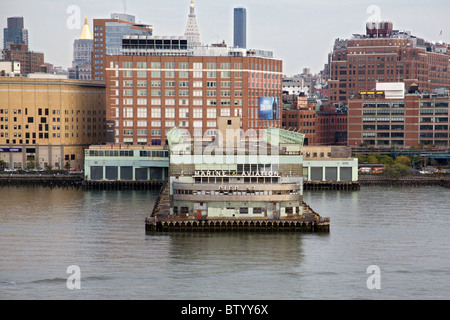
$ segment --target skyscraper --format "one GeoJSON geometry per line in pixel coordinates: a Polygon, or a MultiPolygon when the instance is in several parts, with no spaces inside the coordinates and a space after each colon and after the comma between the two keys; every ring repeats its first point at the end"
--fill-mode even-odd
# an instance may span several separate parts
{"type": "Polygon", "coordinates": [[[23,17],[8,17],[7,20],[7,28],[4,28],[4,32],[3,49],[10,49],[10,44],[24,44],[28,46],[28,30],[24,28],[24,21],[23,17]]]}
{"type": "Polygon", "coordinates": [[[194,10],[194,4],[193,0],[191,0],[190,7],[190,13],[188,17],[188,21],[186,26],[185,35],[188,41],[188,48],[193,48],[194,46],[198,46],[201,44],[200,41],[200,34],[198,28],[198,26],[196,20],[196,16],[194,10]]]}
{"type": "Polygon", "coordinates": [[[69,79],[91,80],[91,57],[93,49],[93,36],[89,27],[88,20],[86,16],[83,28],[79,38],[74,40],[73,49],[73,57],[72,68],[69,69],[69,79]]]}
{"type": "Polygon", "coordinates": [[[244,8],[238,7],[240,8],[234,8],[234,46],[240,48],[246,48],[246,9],[244,8]]]}

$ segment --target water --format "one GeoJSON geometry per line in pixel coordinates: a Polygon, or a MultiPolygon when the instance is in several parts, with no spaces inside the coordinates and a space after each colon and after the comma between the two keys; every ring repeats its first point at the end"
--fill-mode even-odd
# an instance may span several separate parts
{"type": "Polygon", "coordinates": [[[358,191],[305,191],[304,200],[323,216],[331,218],[331,234],[262,234],[258,233],[170,234],[145,235],[144,219],[149,215],[157,194],[151,191],[85,191],[72,189],[20,188],[0,187],[0,299],[226,299],[241,300],[355,299],[450,299],[450,211],[449,190],[441,187],[363,187],[358,191]],[[67,268],[72,265],[80,266],[81,274],[81,290],[69,290],[67,286],[67,268]],[[381,289],[369,290],[366,283],[371,274],[366,272],[369,265],[379,265],[381,289]]]}

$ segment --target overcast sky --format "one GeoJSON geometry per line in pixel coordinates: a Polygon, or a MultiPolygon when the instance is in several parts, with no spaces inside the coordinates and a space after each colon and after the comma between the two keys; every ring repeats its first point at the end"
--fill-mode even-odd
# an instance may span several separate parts
{"type": "MultiPolygon", "coordinates": [[[[216,43],[225,40],[228,45],[233,45],[233,8],[240,6],[247,8],[247,47],[273,51],[275,58],[283,60],[283,73],[289,76],[300,73],[307,66],[314,74],[322,70],[335,38],[349,38],[355,33],[365,33],[365,21],[377,19],[392,21],[395,29],[409,30],[415,35],[429,41],[450,41],[450,0],[269,0],[195,0],[195,9],[202,43],[207,44],[216,43]]],[[[76,28],[74,21],[80,21],[81,28],[86,15],[92,31],[92,22],[94,18],[109,18],[110,14],[116,12],[136,15],[136,21],[153,25],[154,35],[183,35],[187,21],[190,0],[109,0],[105,1],[91,0],[0,0],[0,29],[6,28],[7,16],[24,16],[25,27],[29,30],[29,42],[31,50],[45,53],[45,61],[64,68],[71,67],[73,44],[73,40],[79,36],[81,29],[76,28]]],[[[0,35],[3,42],[3,29],[0,35]]]]}

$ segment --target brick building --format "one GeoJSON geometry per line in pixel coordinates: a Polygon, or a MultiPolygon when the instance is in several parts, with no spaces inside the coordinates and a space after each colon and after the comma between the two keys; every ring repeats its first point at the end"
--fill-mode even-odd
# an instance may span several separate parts
{"type": "Polygon", "coordinates": [[[40,75],[31,77],[0,77],[0,159],[6,162],[10,168],[26,168],[29,162],[43,169],[48,164],[55,168],[64,168],[68,162],[71,168],[83,168],[84,150],[91,144],[105,143],[105,86],[103,82],[97,81],[84,81],[63,79],[52,75],[40,75]]]}
{"type": "Polygon", "coordinates": [[[46,69],[44,65],[44,53],[34,52],[28,50],[28,46],[25,44],[10,44],[8,49],[3,50],[3,60],[10,61],[19,61],[21,66],[21,74],[26,74],[40,72],[44,71],[46,69]]]}
{"type": "Polygon", "coordinates": [[[178,47],[177,52],[173,52],[174,47],[168,43],[167,55],[163,55],[162,48],[150,47],[151,36],[138,38],[147,42],[144,49],[146,55],[110,55],[105,57],[106,69],[107,120],[114,124],[114,143],[153,145],[165,145],[166,134],[172,127],[177,126],[182,129],[187,129],[190,135],[199,134],[211,138],[217,134],[217,116],[236,116],[241,118],[240,127],[245,132],[250,129],[256,130],[280,125],[280,106],[282,91],[282,61],[273,59],[270,53],[220,46],[197,47],[192,50],[178,47]],[[276,102],[275,114],[263,114],[260,107],[263,97],[276,102]]]}
{"type": "Polygon", "coordinates": [[[366,35],[353,35],[353,39],[336,39],[333,50],[329,58],[329,73],[328,92],[329,102],[334,104],[338,103],[347,104],[350,97],[362,91],[374,89],[377,82],[404,82],[407,88],[414,83],[418,86],[419,90],[430,92],[437,88],[450,88],[449,46],[445,44],[435,44],[414,36],[409,32],[394,30],[392,23],[383,22],[375,25],[368,23],[366,27],[366,35]]]}
{"type": "Polygon", "coordinates": [[[91,64],[92,62],[92,80],[105,80],[104,72],[106,60],[106,55],[116,54],[115,55],[120,54],[122,46],[122,37],[126,35],[152,35],[153,31],[152,26],[135,22],[135,16],[127,14],[120,14],[112,13],[109,19],[93,19],[93,28],[94,32],[93,36],[94,40],[91,64]]]}
{"type": "Polygon", "coordinates": [[[385,91],[376,91],[372,92],[364,92],[350,99],[348,109],[348,146],[357,146],[363,143],[369,146],[382,147],[391,147],[395,146],[404,147],[416,146],[420,144],[427,145],[433,145],[437,147],[449,147],[449,107],[450,97],[447,89],[431,93],[424,92],[420,93],[413,89],[403,97],[389,98],[385,91]]]}
{"type": "MultiPolygon", "coordinates": [[[[306,105],[301,104],[303,107],[290,109],[284,108],[282,112],[282,122],[281,126],[289,130],[297,131],[305,135],[304,142],[305,145],[315,146],[322,145],[347,145],[347,113],[337,113],[334,106],[324,105],[319,105],[315,102],[307,102],[306,105]]],[[[300,96],[297,100],[297,104],[302,100],[300,96]]]]}

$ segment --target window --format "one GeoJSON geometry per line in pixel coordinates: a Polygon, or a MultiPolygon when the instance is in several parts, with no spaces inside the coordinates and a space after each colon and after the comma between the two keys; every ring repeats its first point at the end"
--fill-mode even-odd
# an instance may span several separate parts
{"type": "Polygon", "coordinates": [[[137,108],[137,117],[140,118],[147,118],[147,108],[137,108]]]}
{"type": "Polygon", "coordinates": [[[142,69],[146,69],[147,67],[147,63],[145,62],[137,62],[136,64],[136,68],[142,69]]]}
{"type": "Polygon", "coordinates": [[[133,135],[133,130],[131,129],[125,129],[127,130],[123,130],[123,135],[133,135]]]}
{"type": "Polygon", "coordinates": [[[133,63],[130,61],[125,61],[122,63],[122,67],[125,68],[129,68],[127,69],[133,68],[133,63]]]}
{"type": "Polygon", "coordinates": [[[161,130],[159,129],[153,129],[155,130],[151,130],[151,135],[154,136],[160,136],[161,134],[161,130]]]}
{"type": "Polygon", "coordinates": [[[180,62],[178,63],[179,69],[189,69],[189,63],[187,62],[180,62]]]}
{"type": "Polygon", "coordinates": [[[133,108],[124,108],[123,111],[123,117],[126,118],[132,118],[133,116],[133,108]]]}
{"type": "Polygon", "coordinates": [[[137,72],[137,77],[140,78],[146,78],[147,76],[147,72],[145,71],[140,70],[138,71],[137,72]]]}
{"type": "Polygon", "coordinates": [[[193,111],[193,118],[202,118],[202,113],[203,109],[199,108],[194,108],[193,111]]]}
{"type": "Polygon", "coordinates": [[[160,78],[161,76],[161,72],[159,71],[151,71],[151,77],[156,78],[160,78]]]}
{"type": "Polygon", "coordinates": [[[187,108],[180,108],[179,111],[179,117],[182,118],[189,118],[189,109],[187,108]]]}
{"type": "Polygon", "coordinates": [[[175,118],[175,109],[173,108],[166,108],[165,111],[165,118],[175,118]]]}
{"type": "Polygon", "coordinates": [[[151,105],[161,105],[161,99],[151,99],[151,105]]]}
{"type": "Polygon", "coordinates": [[[221,111],[221,116],[230,116],[230,108],[222,108],[221,111]]]}
{"type": "Polygon", "coordinates": [[[137,95],[140,96],[147,96],[147,90],[141,89],[142,90],[137,90],[137,95]]]}
{"type": "Polygon", "coordinates": [[[216,114],[216,109],[214,108],[208,108],[207,111],[207,118],[214,119],[217,117],[216,114]]]}
{"type": "Polygon", "coordinates": [[[148,135],[147,134],[147,130],[145,129],[138,129],[137,131],[137,135],[144,136],[148,135]]]}
{"type": "Polygon", "coordinates": [[[151,117],[154,118],[160,118],[161,116],[161,109],[159,108],[151,108],[151,117]]]}
{"type": "Polygon", "coordinates": [[[171,128],[169,127],[174,127],[175,125],[175,121],[169,120],[171,121],[165,121],[165,126],[171,128]]]}

